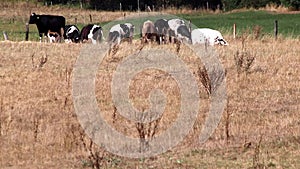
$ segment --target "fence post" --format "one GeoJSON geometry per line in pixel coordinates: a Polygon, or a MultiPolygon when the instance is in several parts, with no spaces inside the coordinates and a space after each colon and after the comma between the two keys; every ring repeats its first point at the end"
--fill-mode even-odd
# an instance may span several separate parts
{"type": "Polygon", "coordinates": [[[89,17],[90,19],[90,23],[92,23],[92,15],[90,13],[89,17]]]}
{"type": "Polygon", "coordinates": [[[191,33],[192,31],[191,20],[189,20],[188,23],[189,32],[191,33]]]}
{"type": "Polygon", "coordinates": [[[77,24],[77,18],[75,18],[75,24],[77,24]]]}
{"type": "Polygon", "coordinates": [[[3,30],[3,34],[5,41],[8,40],[9,40],[8,37],[7,33],[4,31],[3,30]]]}
{"type": "Polygon", "coordinates": [[[206,5],[207,12],[209,9],[209,2],[207,0],[206,5]]]}
{"type": "Polygon", "coordinates": [[[274,25],[274,32],[275,40],[277,40],[278,30],[278,22],[279,21],[275,20],[274,25]]]}
{"type": "Polygon", "coordinates": [[[29,23],[26,23],[25,27],[26,29],[25,41],[28,41],[29,37],[29,23]]]}
{"type": "Polygon", "coordinates": [[[234,22],[233,27],[233,37],[235,40],[236,36],[236,24],[234,22]]]}

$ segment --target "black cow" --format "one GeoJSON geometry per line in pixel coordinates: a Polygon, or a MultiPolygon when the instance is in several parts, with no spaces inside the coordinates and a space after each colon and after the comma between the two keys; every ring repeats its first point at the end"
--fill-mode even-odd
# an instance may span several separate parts
{"type": "Polygon", "coordinates": [[[48,32],[56,32],[58,33],[60,37],[62,37],[64,33],[65,22],[65,18],[63,16],[47,15],[38,15],[34,13],[32,13],[30,17],[29,24],[36,24],[38,29],[40,38],[40,43],[42,39],[42,35],[47,36],[48,32]]]}
{"type": "Polygon", "coordinates": [[[170,28],[168,22],[166,19],[158,19],[154,24],[156,28],[159,38],[159,44],[162,44],[163,42],[166,43],[167,41],[168,36],[167,38],[168,34],[169,36],[170,28]]]}
{"type": "Polygon", "coordinates": [[[77,26],[73,25],[66,25],[64,29],[64,37],[65,41],[70,43],[71,42],[77,43],[80,42],[80,32],[77,26]]]}
{"type": "Polygon", "coordinates": [[[102,41],[103,35],[102,27],[98,25],[90,24],[85,26],[84,26],[81,31],[80,36],[81,41],[83,42],[91,40],[93,44],[100,43],[102,41]]]}

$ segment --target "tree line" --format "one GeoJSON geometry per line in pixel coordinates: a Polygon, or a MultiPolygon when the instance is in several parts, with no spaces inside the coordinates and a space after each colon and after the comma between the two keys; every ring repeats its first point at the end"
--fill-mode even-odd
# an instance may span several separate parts
{"type": "Polygon", "coordinates": [[[181,8],[198,9],[204,9],[229,11],[235,9],[247,7],[245,8],[257,8],[264,7],[268,4],[281,5],[290,8],[294,10],[300,10],[300,0],[37,0],[49,4],[59,4],[80,5],[90,9],[101,10],[111,10],[109,11],[124,10],[135,11],[139,10],[143,11],[151,9],[152,10],[160,10],[171,7],[179,9],[181,8]]]}

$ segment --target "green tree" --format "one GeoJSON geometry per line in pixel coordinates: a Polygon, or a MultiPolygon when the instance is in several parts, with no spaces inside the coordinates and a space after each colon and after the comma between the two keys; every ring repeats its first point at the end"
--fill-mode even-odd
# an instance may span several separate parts
{"type": "Polygon", "coordinates": [[[281,2],[284,6],[293,8],[297,10],[299,10],[300,8],[300,0],[281,0],[281,2]]]}

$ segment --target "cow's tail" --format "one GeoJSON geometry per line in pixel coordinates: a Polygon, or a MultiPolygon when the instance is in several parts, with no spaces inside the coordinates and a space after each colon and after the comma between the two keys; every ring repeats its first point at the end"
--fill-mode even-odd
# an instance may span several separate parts
{"type": "Polygon", "coordinates": [[[112,42],[113,38],[113,33],[111,32],[110,31],[106,41],[109,43],[112,42]]]}
{"type": "Polygon", "coordinates": [[[111,44],[115,43],[118,37],[115,32],[109,32],[109,34],[107,40],[108,43],[111,44]]]}

